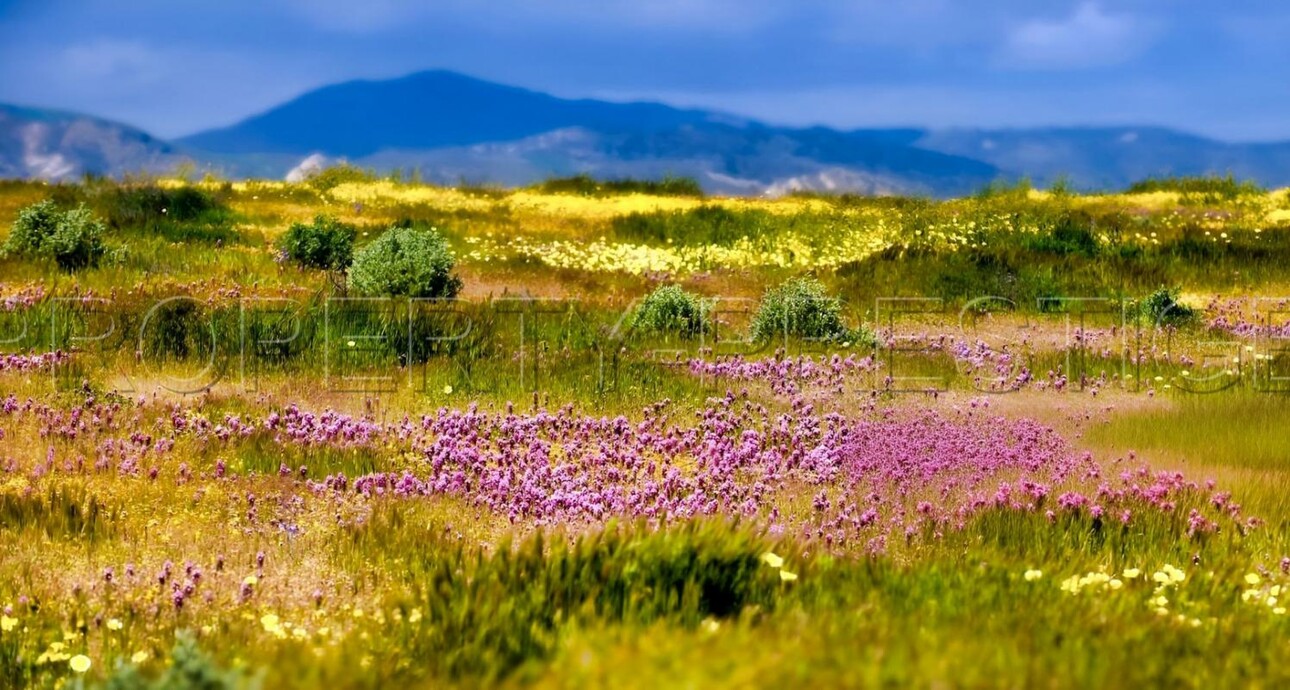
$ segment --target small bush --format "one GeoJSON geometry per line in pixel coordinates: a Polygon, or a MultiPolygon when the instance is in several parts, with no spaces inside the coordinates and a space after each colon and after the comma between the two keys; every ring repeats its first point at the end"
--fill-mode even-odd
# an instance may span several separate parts
{"type": "Polygon", "coordinates": [[[1167,288],[1162,286],[1136,305],[1136,314],[1138,318],[1149,321],[1153,324],[1170,325],[1180,325],[1193,319],[1196,315],[1194,309],[1177,301],[1181,288],[1167,288]]]}
{"type": "Polygon", "coordinates": [[[20,210],[4,248],[6,253],[21,256],[44,258],[53,258],[62,269],[73,270],[94,265],[104,252],[102,240],[105,225],[89,210],[83,206],[63,212],[53,201],[43,201],[20,210]]]}
{"type": "Polygon", "coordinates": [[[4,248],[6,252],[18,255],[34,256],[43,254],[46,243],[54,234],[63,213],[52,200],[44,200],[21,209],[12,227],[4,248]]]}
{"type": "Polygon", "coordinates": [[[752,335],[757,341],[784,335],[805,338],[839,339],[847,335],[848,331],[841,319],[842,304],[840,299],[828,294],[823,284],[813,278],[796,278],[767,291],[762,300],[752,322],[752,335]]]}
{"type": "Polygon", "coordinates": [[[288,259],[302,266],[316,269],[342,271],[349,267],[353,260],[353,247],[356,231],[354,227],[340,222],[337,219],[319,214],[311,224],[293,223],[279,242],[279,248],[288,259]]]}
{"type": "Polygon", "coordinates": [[[453,274],[455,259],[442,235],[436,229],[390,228],[376,240],[359,250],[355,255],[349,274],[349,286],[359,294],[430,298],[450,298],[456,296],[462,286],[460,278],[453,274]]]}
{"type": "Polygon", "coordinates": [[[633,328],[649,333],[679,333],[685,337],[692,337],[707,332],[710,328],[709,317],[710,305],[699,296],[689,292],[676,285],[666,285],[658,288],[646,297],[634,313],[632,321],[633,328]]]}

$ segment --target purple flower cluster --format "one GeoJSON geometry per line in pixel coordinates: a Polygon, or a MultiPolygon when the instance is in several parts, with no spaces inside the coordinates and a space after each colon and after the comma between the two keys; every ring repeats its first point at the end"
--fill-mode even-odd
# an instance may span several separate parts
{"type": "MultiPolygon", "coordinates": [[[[481,508],[530,524],[592,522],[615,516],[664,521],[714,513],[759,518],[779,529],[794,527],[833,546],[863,541],[872,550],[883,550],[889,534],[912,536],[962,528],[976,513],[995,509],[1048,514],[1081,514],[1098,520],[1109,515],[1127,523],[1135,509],[1171,513],[1184,495],[1203,508],[1200,487],[1176,474],[1125,473],[1116,484],[1103,481],[1101,468],[1088,453],[1074,453],[1054,430],[1036,422],[987,416],[975,407],[945,415],[933,412],[896,414],[890,411],[874,419],[850,420],[838,414],[820,414],[799,398],[791,412],[777,413],[733,394],[711,400],[689,425],[670,418],[667,403],[646,408],[642,421],[577,414],[570,408],[526,414],[444,410],[422,419],[408,439],[422,460],[418,466],[398,472],[368,474],[350,480],[338,473],[308,485],[318,496],[401,497],[456,495],[481,508]],[[809,512],[780,515],[783,499],[807,490],[814,495],[809,512]]],[[[1189,534],[1215,531],[1219,523],[1196,510],[1188,521],[1189,534]]],[[[1236,520],[1239,508],[1225,503],[1215,510],[1236,520]]]]}
{"type": "MultiPolygon", "coordinates": [[[[795,529],[830,546],[858,545],[879,553],[891,539],[934,538],[990,509],[1128,522],[1141,510],[1179,515],[1179,526],[1194,537],[1218,530],[1222,520],[1240,521],[1240,508],[1224,493],[1207,494],[1180,475],[1133,470],[1109,482],[1090,455],[1073,451],[1056,431],[1036,421],[995,416],[983,400],[942,412],[867,408],[847,415],[821,410],[803,395],[791,396],[785,409],[773,409],[742,395],[728,393],[687,414],[666,400],[646,408],[634,419],[583,414],[570,406],[554,411],[481,410],[476,406],[384,423],[331,410],[313,414],[291,405],[260,420],[231,414],[214,423],[195,409],[175,407],[154,414],[153,434],[142,420],[146,410],[92,400],[66,410],[8,396],[0,407],[6,415],[26,417],[50,443],[45,460],[29,470],[36,478],[58,469],[70,472],[88,471],[90,462],[71,453],[93,449],[93,471],[156,479],[176,443],[185,436],[212,450],[237,452],[240,443],[269,443],[281,448],[364,448],[387,456],[394,470],[349,477],[327,465],[330,455],[301,454],[304,464],[294,470],[282,461],[277,473],[283,482],[299,482],[321,500],[364,501],[387,497],[451,496],[520,524],[586,524],[617,517],[663,522],[719,513],[758,520],[777,531],[795,529]]],[[[726,361],[722,374],[785,381],[827,381],[870,365],[861,360],[726,361]]],[[[198,480],[237,481],[221,457],[205,472],[189,456],[166,473],[180,483],[198,480]]],[[[289,535],[297,523],[280,504],[274,518],[289,535]]],[[[257,522],[255,499],[248,494],[248,521],[257,522]]]]}
{"type": "Polygon", "coordinates": [[[41,370],[54,367],[67,362],[70,358],[69,354],[61,350],[50,352],[25,355],[21,354],[0,354],[0,372],[24,372],[41,370]]]}
{"type": "Polygon", "coordinates": [[[1251,340],[1265,338],[1290,339],[1290,298],[1262,300],[1256,304],[1246,299],[1227,299],[1214,297],[1206,307],[1207,324],[1210,329],[1251,340]]]}
{"type": "Polygon", "coordinates": [[[274,431],[278,440],[306,446],[326,445],[336,447],[370,446],[385,430],[377,423],[328,410],[320,414],[301,411],[297,406],[291,405],[282,413],[271,413],[266,419],[264,424],[267,429],[274,431]]]}
{"type": "Polygon", "coordinates": [[[696,376],[733,382],[758,381],[767,383],[776,394],[792,396],[801,392],[803,386],[837,389],[841,387],[849,376],[876,371],[881,366],[870,357],[859,358],[854,355],[843,357],[838,354],[816,358],[806,355],[794,357],[785,356],[782,352],[777,352],[774,356],[756,360],[749,360],[739,356],[714,360],[695,358],[689,362],[689,372],[696,376]]]}

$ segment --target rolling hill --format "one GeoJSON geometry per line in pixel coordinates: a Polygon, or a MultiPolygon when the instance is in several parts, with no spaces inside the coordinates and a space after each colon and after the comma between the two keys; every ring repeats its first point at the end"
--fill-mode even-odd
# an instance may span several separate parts
{"type": "Polygon", "coordinates": [[[0,104],[0,178],[68,179],[87,173],[114,175],[173,167],[182,159],[175,146],[130,126],[77,113],[0,104]]]}

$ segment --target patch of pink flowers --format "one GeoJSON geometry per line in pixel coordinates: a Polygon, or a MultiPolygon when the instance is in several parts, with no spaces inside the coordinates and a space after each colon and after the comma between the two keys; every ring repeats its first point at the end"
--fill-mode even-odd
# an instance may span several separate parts
{"type": "Polygon", "coordinates": [[[0,354],[0,372],[25,372],[43,370],[65,363],[70,359],[70,355],[62,350],[44,353],[28,354],[0,354]]]}

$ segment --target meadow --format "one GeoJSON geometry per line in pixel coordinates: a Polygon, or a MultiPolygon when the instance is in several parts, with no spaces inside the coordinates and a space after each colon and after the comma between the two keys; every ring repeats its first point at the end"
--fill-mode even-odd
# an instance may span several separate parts
{"type": "Polygon", "coordinates": [[[707,197],[688,180],[599,182],[583,176],[516,190],[434,186],[334,167],[302,183],[166,178],[0,183],[0,688],[175,688],[438,687],[1281,687],[1289,680],[1290,480],[1290,194],[1224,178],[1147,180],[1123,192],[1091,194],[1002,185],[956,200],[800,195],[774,199],[707,197]]]}

